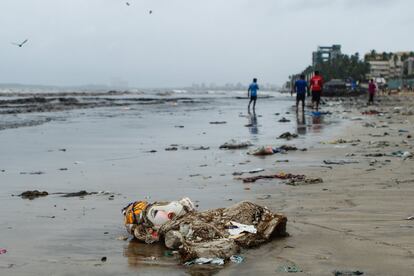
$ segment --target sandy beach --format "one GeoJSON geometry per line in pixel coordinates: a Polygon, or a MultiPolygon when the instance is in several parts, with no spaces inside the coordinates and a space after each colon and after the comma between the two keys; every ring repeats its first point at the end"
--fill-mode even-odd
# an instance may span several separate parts
{"type": "Polygon", "coordinates": [[[330,113],[315,117],[308,109],[304,116],[295,114],[294,98],[287,94],[265,93],[270,96],[258,99],[256,116],[247,113],[245,93],[216,91],[202,95],[175,93],[130,94],[43,95],[46,100],[23,102],[21,95],[1,94],[0,111],[3,117],[0,127],[0,247],[7,250],[0,258],[0,275],[184,275],[286,275],[278,270],[281,266],[294,264],[302,270],[293,275],[334,275],[333,271],[360,271],[367,275],[411,275],[414,268],[414,220],[407,220],[414,212],[412,200],[414,193],[413,158],[403,152],[413,152],[413,95],[380,96],[376,106],[365,107],[366,99],[327,99],[321,110],[330,113]],[[165,256],[166,249],[159,245],[146,245],[129,239],[125,241],[118,237],[127,235],[120,210],[134,200],[176,200],[185,196],[191,198],[201,210],[228,206],[241,200],[250,200],[287,216],[289,237],[274,240],[262,246],[240,252],[245,259],[241,264],[228,263],[224,266],[183,266],[176,256],[165,256]],[[244,173],[243,177],[285,172],[323,178],[323,184],[288,186],[277,180],[261,180],[246,185],[234,176],[233,172],[245,172],[258,168],[265,170],[255,174],[244,173]],[[247,155],[248,150],[220,150],[219,146],[231,139],[252,141],[254,147],[267,145],[280,146],[286,144],[308,149],[263,157],[247,155]],[[50,195],[30,200],[16,196],[25,190],[49,191],[50,195]],[[63,198],[58,194],[82,191],[98,193],[80,197],[63,198]],[[287,131],[299,134],[297,138],[288,141],[277,137],[287,131]],[[283,117],[289,122],[280,122],[283,117]]]}

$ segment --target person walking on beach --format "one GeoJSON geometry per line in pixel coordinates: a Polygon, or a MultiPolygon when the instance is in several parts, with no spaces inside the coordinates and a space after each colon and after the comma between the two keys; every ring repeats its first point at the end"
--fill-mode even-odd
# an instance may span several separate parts
{"type": "Polygon", "coordinates": [[[374,98],[377,88],[376,84],[375,84],[373,79],[371,79],[368,86],[368,90],[369,96],[368,105],[370,105],[374,103],[374,98]]]}
{"type": "Polygon", "coordinates": [[[257,79],[255,77],[250,85],[248,89],[248,97],[250,97],[250,100],[248,106],[248,113],[250,113],[250,106],[253,101],[253,112],[255,112],[255,108],[257,97],[257,92],[259,89],[259,87],[257,83],[257,79]]]}
{"type": "Polygon", "coordinates": [[[305,75],[301,74],[300,79],[295,82],[294,89],[296,93],[296,111],[298,114],[299,106],[299,102],[302,102],[302,112],[304,112],[305,104],[305,99],[308,88],[308,84],[306,80],[305,79],[305,75]]]}
{"type": "Polygon", "coordinates": [[[322,92],[323,88],[323,79],[320,75],[319,71],[315,71],[313,76],[310,81],[310,88],[312,95],[312,105],[315,110],[316,108],[316,111],[319,111],[319,106],[322,92]]]}

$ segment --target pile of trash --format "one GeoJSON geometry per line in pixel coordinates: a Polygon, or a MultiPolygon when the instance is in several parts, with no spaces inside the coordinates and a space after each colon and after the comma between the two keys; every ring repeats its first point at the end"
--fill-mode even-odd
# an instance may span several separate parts
{"type": "Polygon", "coordinates": [[[252,143],[249,141],[237,141],[233,139],[225,143],[218,148],[223,149],[241,149],[246,148],[252,146],[252,143]]]}
{"type": "Polygon", "coordinates": [[[147,243],[164,242],[167,248],[178,251],[183,262],[194,263],[214,263],[219,264],[231,258],[240,260],[237,255],[240,249],[256,246],[269,241],[274,236],[287,236],[286,227],[287,219],[284,215],[273,213],[268,209],[251,202],[243,201],[227,208],[219,208],[201,212],[195,210],[195,206],[189,198],[184,198],[179,201],[149,203],[145,201],[139,201],[131,203],[123,209],[125,225],[129,233],[140,241],[147,243]]]}

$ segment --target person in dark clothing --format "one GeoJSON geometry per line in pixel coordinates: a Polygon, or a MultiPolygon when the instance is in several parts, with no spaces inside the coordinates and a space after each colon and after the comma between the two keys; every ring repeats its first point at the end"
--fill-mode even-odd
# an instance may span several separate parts
{"type": "Polygon", "coordinates": [[[369,83],[368,90],[369,96],[368,105],[370,105],[374,103],[374,97],[376,93],[377,88],[376,84],[375,84],[373,79],[371,79],[369,83]]]}

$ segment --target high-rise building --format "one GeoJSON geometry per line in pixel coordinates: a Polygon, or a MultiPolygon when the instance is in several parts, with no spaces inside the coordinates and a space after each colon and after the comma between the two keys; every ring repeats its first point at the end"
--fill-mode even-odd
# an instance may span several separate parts
{"type": "Polygon", "coordinates": [[[312,55],[312,64],[314,68],[318,63],[323,62],[329,61],[341,55],[341,45],[335,44],[331,46],[318,46],[317,51],[313,52],[312,55]]]}

